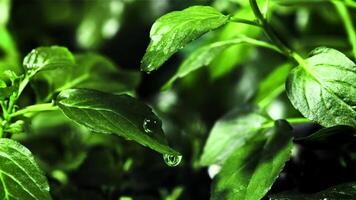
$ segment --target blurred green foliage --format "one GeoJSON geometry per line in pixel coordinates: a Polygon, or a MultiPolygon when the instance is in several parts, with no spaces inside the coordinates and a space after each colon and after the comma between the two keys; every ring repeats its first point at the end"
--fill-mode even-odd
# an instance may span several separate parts
{"type": "MultiPolygon", "coordinates": [[[[149,75],[139,72],[142,58],[149,43],[150,28],[157,18],[171,11],[184,9],[194,5],[212,6],[225,15],[237,19],[256,20],[247,0],[49,0],[0,0],[0,94],[11,93],[10,82],[16,82],[16,78],[4,72],[11,70],[19,76],[23,71],[21,60],[30,50],[40,46],[59,45],[68,47],[75,55],[76,64],[68,68],[38,72],[30,86],[26,88],[17,105],[21,107],[39,103],[50,103],[61,90],[72,88],[89,88],[118,94],[124,92],[136,97],[153,107],[154,112],[161,120],[168,144],[183,155],[182,163],[174,168],[167,167],[161,156],[135,143],[110,135],[101,135],[70,121],[58,109],[17,118],[17,125],[12,126],[11,132],[18,132],[11,137],[31,150],[37,162],[47,177],[53,199],[99,199],[142,200],[155,199],[175,200],[182,199],[209,199],[213,177],[207,171],[214,171],[214,165],[204,168],[201,161],[205,144],[221,123],[230,125],[221,128],[227,136],[246,135],[245,131],[254,128],[244,121],[225,116],[232,110],[249,108],[252,103],[264,108],[263,116],[267,114],[275,120],[282,118],[299,118],[303,116],[290,104],[284,89],[284,82],[287,78],[289,70],[295,65],[291,60],[269,49],[244,44],[231,46],[197,69],[177,80],[168,91],[161,91],[161,87],[175,74],[181,64],[198,49],[219,41],[232,39],[242,35],[265,41],[270,41],[259,27],[243,24],[229,23],[205,35],[189,44],[174,55],[158,70],[149,75]]],[[[276,180],[267,196],[292,189],[293,193],[273,195],[271,199],[295,199],[326,198],[328,191],[317,193],[331,186],[356,180],[356,152],[353,127],[332,129],[343,134],[334,135],[316,123],[305,123],[294,126],[293,136],[301,139],[294,145],[291,157],[277,179],[278,172],[271,174],[270,180],[276,180]],[[294,193],[316,193],[312,195],[303,195],[294,193]]],[[[332,1],[314,0],[267,0],[258,2],[267,20],[284,43],[305,57],[314,47],[325,46],[337,49],[352,59],[354,48],[347,35],[341,18],[332,1]]],[[[354,0],[344,0],[351,18],[356,23],[356,8],[354,0]]],[[[235,151],[232,155],[242,159],[245,155],[258,161],[263,158],[263,154],[255,157],[250,153],[239,157],[240,152],[235,151]]],[[[272,130],[252,130],[254,139],[259,133],[268,134],[272,130]]],[[[224,189],[232,186],[217,179],[216,183],[224,189]]],[[[212,141],[211,144],[223,149],[232,147],[212,141]]],[[[241,161],[230,159],[231,164],[241,161]]],[[[269,140],[265,146],[275,142],[269,140]]],[[[248,122],[256,122],[255,117],[248,122]]],[[[233,170],[226,167],[222,171],[233,170]]],[[[230,176],[223,173],[219,177],[230,176]]],[[[347,187],[351,192],[353,187],[347,187]]]]}

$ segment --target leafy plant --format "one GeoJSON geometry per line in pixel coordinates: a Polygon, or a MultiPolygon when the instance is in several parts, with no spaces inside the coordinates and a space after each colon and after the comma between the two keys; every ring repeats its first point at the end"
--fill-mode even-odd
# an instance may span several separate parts
{"type": "MultiPolygon", "coordinates": [[[[97,53],[74,53],[64,46],[46,45],[33,49],[24,58],[21,65],[18,58],[20,54],[7,27],[10,15],[10,1],[0,1],[0,68],[0,103],[1,107],[0,128],[0,195],[1,199],[135,199],[203,199],[209,196],[211,200],[228,199],[257,200],[266,198],[277,199],[353,199],[356,192],[355,175],[350,175],[349,179],[341,179],[310,191],[315,194],[302,194],[306,191],[284,191],[301,188],[297,186],[284,188],[279,185],[283,176],[305,173],[291,168],[299,162],[299,155],[303,148],[311,152],[327,149],[335,154],[338,160],[329,162],[350,170],[355,166],[356,90],[356,33],[353,23],[356,4],[350,0],[314,1],[288,0],[243,0],[233,1],[217,0],[211,5],[196,5],[164,14],[153,23],[150,33],[150,42],[141,61],[141,71],[146,72],[141,85],[141,75],[137,69],[131,70],[117,67],[114,61],[97,53]],[[328,6],[317,9],[332,9],[342,21],[347,37],[343,38],[343,48],[336,48],[329,39],[326,43],[308,46],[308,42],[303,41],[307,31],[302,24],[308,21],[299,22],[300,39],[285,33],[282,16],[292,13],[309,16],[314,3],[328,6]],[[170,62],[176,59],[175,54],[183,55],[183,60],[177,70],[159,74],[161,82],[157,84],[149,78],[167,69],[170,62]],[[156,85],[153,96],[144,99],[149,84],[156,85]],[[155,155],[140,146],[156,151],[167,166],[162,166],[155,155]],[[200,175],[208,167],[209,181],[200,181],[208,175],[200,175]],[[169,183],[172,171],[183,178],[176,177],[169,183]]],[[[70,1],[57,4],[68,10],[66,15],[53,16],[49,13],[57,9],[46,3],[42,3],[50,23],[67,23],[79,13],[82,17],[81,21],[72,20],[71,27],[76,24],[75,35],[79,48],[97,50],[106,45],[105,41],[113,38],[120,29],[120,23],[124,18],[124,8],[136,3],[112,0],[104,2],[86,2],[85,9],[75,12],[76,4],[70,1]]],[[[331,21],[330,16],[321,14],[321,18],[331,21]]]]}

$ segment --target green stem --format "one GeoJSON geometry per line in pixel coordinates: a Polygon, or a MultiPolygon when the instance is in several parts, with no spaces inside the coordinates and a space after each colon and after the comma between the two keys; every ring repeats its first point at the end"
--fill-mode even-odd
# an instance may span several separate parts
{"type": "MultiPolygon", "coordinates": [[[[21,82],[19,86],[19,88],[16,94],[10,97],[8,106],[7,111],[7,113],[11,113],[13,112],[13,108],[16,102],[27,85],[28,85],[30,78],[29,76],[25,75],[24,79],[21,82]]],[[[9,120],[8,118],[7,120],[9,120]]]]}
{"type": "Polygon", "coordinates": [[[249,0],[250,4],[250,5],[255,16],[260,23],[267,35],[270,39],[281,51],[285,55],[288,57],[292,58],[300,64],[300,65],[305,66],[306,66],[306,63],[304,59],[297,53],[288,48],[287,46],[283,44],[279,38],[278,38],[273,29],[264,17],[259,8],[257,4],[256,0],[249,0]]]}
{"type": "Polygon", "coordinates": [[[242,35],[237,38],[237,41],[241,41],[246,43],[249,44],[270,49],[279,53],[283,54],[283,52],[279,49],[281,48],[279,48],[273,44],[266,42],[258,40],[248,37],[242,35]]]}
{"type": "Polygon", "coordinates": [[[352,50],[354,58],[356,59],[356,32],[350,15],[345,5],[341,2],[333,2],[335,7],[343,22],[348,36],[348,39],[352,46],[352,50]]]}
{"type": "Polygon", "coordinates": [[[255,26],[260,28],[262,27],[261,24],[255,21],[253,21],[249,20],[236,17],[231,17],[230,20],[230,22],[239,23],[247,24],[250,25],[255,26]]]}
{"type": "Polygon", "coordinates": [[[289,56],[290,52],[289,48],[286,47],[279,39],[274,32],[272,28],[264,17],[259,8],[257,4],[256,0],[249,0],[250,4],[250,5],[255,16],[265,31],[266,33],[273,43],[275,43],[282,51],[285,55],[289,56]]]}
{"type": "Polygon", "coordinates": [[[285,119],[290,123],[293,124],[297,124],[310,123],[311,121],[309,119],[305,118],[289,118],[285,119]]]}
{"type": "Polygon", "coordinates": [[[356,8],[356,2],[352,0],[276,0],[274,1],[280,5],[286,5],[286,6],[298,4],[302,4],[317,3],[327,3],[331,2],[332,3],[337,2],[342,3],[347,6],[352,8],[356,8]]]}
{"type": "MultiPolygon", "coordinates": [[[[305,118],[288,118],[284,120],[288,121],[291,124],[299,124],[310,123],[311,121],[309,119],[305,118]]],[[[273,121],[269,122],[268,122],[261,127],[263,128],[269,128],[273,127],[275,122],[273,121]]]]}
{"type": "Polygon", "coordinates": [[[10,116],[13,117],[23,115],[30,113],[45,111],[59,110],[58,109],[58,107],[53,105],[53,103],[43,103],[45,104],[40,104],[28,106],[22,109],[17,111],[17,112],[11,114],[10,116]]]}

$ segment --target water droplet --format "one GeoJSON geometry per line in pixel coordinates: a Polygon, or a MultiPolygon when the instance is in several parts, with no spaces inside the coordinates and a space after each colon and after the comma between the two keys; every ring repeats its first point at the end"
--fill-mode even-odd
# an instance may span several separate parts
{"type": "Polygon", "coordinates": [[[171,167],[175,167],[175,166],[179,165],[182,159],[182,156],[180,155],[174,155],[164,154],[163,157],[164,161],[167,165],[171,167]]]}
{"type": "Polygon", "coordinates": [[[158,121],[157,120],[145,118],[143,124],[143,128],[146,133],[150,133],[154,132],[155,129],[158,123],[158,121]]]}

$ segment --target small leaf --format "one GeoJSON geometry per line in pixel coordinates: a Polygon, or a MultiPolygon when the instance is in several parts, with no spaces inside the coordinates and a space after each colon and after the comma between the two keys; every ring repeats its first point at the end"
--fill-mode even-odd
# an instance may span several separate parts
{"type": "Polygon", "coordinates": [[[51,199],[49,192],[49,186],[46,179],[31,153],[29,150],[14,140],[2,138],[0,140],[0,198],[6,200],[20,199],[33,200],[47,200],[51,199]]]}
{"type": "Polygon", "coordinates": [[[227,23],[230,17],[224,15],[215,9],[208,6],[192,6],[192,7],[179,11],[175,11],[167,14],[159,18],[153,25],[150,32],[151,41],[142,60],[141,68],[143,71],[150,72],[157,69],[171,56],[180,49],[193,40],[198,38],[202,35],[209,31],[217,28],[227,23]]]}
{"type": "Polygon", "coordinates": [[[239,148],[243,146],[248,141],[256,135],[261,135],[264,130],[261,126],[270,120],[254,108],[249,107],[244,109],[239,108],[232,111],[227,114],[217,121],[213,127],[210,133],[207,141],[204,147],[203,154],[201,158],[201,164],[205,166],[213,164],[221,164],[234,152],[239,148]]]}
{"type": "Polygon", "coordinates": [[[223,166],[220,173],[214,178],[213,185],[212,200],[228,199],[251,200],[255,200],[262,199],[269,190],[283,168],[285,164],[290,158],[292,146],[292,128],[285,120],[276,121],[275,127],[271,131],[269,138],[266,142],[260,135],[258,135],[246,142],[246,144],[233,153],[226,161],[223,166]]]}
{"type": "Polygon", "coordinates": [[[58,46],[52,46],[48,47],[41,47],[34,49],[28,54],[26,56],[23,61],[23,64],[28,74],[32,76],[36,73],[42,70],[46,70],[55,69],[55,68],[68,66],[74,64],[74,58],[70,51],[67,48],[58,46]]]}
{"type": "Polygon", "coordinates": [[[356,182],[352,182],[354,183],[347,183],[338,185],[327,189],[318,193],[312,194],[298,194],[294,192],[286,192],[278,194],[272,195],[270,195],[270,199],[273,200],[314,200],[318,199],[323,200],[351,200],[355,199],[356,193],[356,182]]]}
{"type": "Polygon", "coordinates": [[[286,83],[287,94],[294,107],[300,111],[305,117],[327,127],[338,125],[343,125],[356,126],[356,65],[342,53],[336,50],[328,48],[317,48],[306,61],[308,63],[304,66],[299,66],[293,70],[291,72],[286,83]]]}
{"type": "Polygon", "coordinates": [[[132,97],[127,95],[115,95],[98,91],[85,89],[69,89],[61,92],[57,98],[58,105],[65,115],[72,120],[96,132],[108,134],[115,134],[130,140],[133,140],[144,146],[146,146],[154,150],[163,154],[176,155],[180,155],[180,154],[168,146],[162,129],[160,119],[153,113],[151,108],[132,97]]]}

